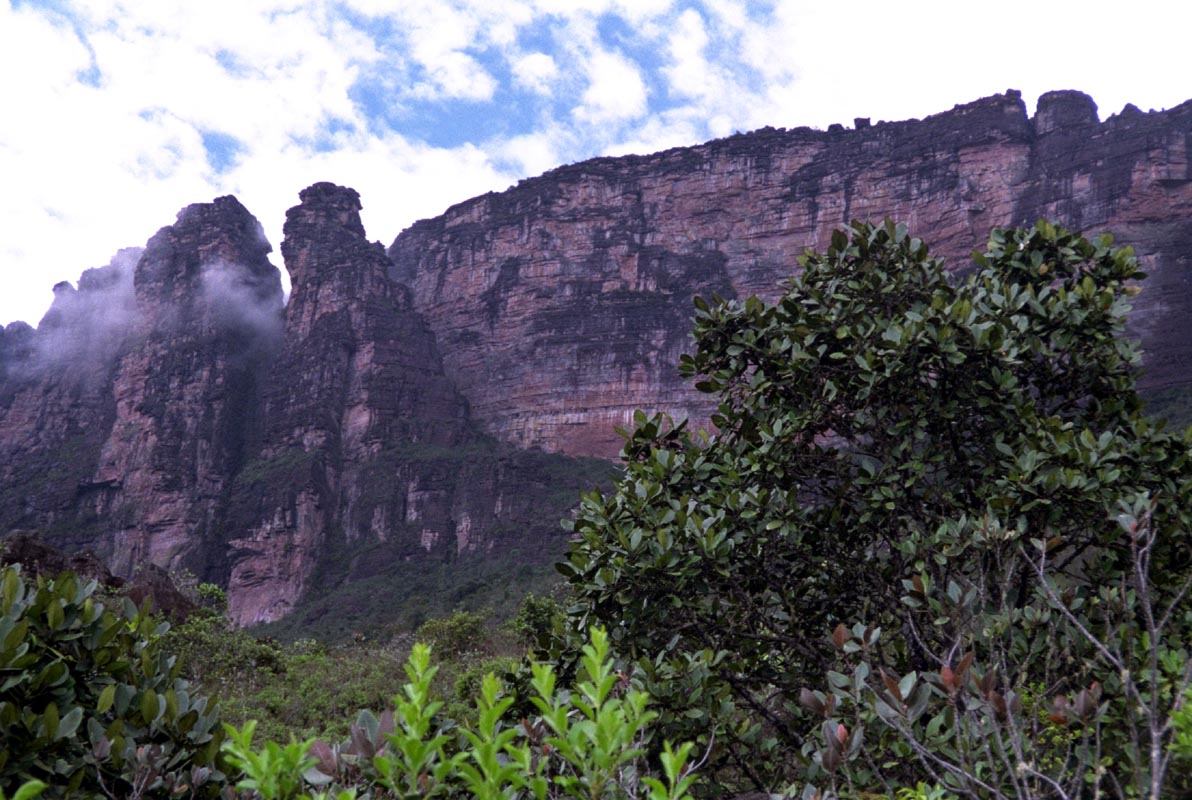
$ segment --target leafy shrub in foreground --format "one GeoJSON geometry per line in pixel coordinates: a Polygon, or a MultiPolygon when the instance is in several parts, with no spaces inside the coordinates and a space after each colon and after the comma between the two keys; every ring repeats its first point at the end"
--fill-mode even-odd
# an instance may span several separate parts
{"type": "Polygon", "coordinates": [[[217,724],[217,714],[204,697],[191,696],[189,683],[179,678],[174,658],[161,649],[160,638],[167,626],[127,602],[119,614],[94,600],[95,582],[81,583],[71,574],[27,583],[15,565],[0,569],[0,758],[0,791],[12,792],[26,780],[44,780],[49,796],[105,795],[124,799],[171,791],[199,791],[214,776],[213,766],[223,735],[217,724]]]}
{"type": "Polygon", "coordinates": [[[688,761],[691,746],[663,747],[659,760],[661,775],[652,775],[646,765],[642,743],[654,714],[646,709],[649,695],[630,685],[613,669],[605,633],[597,629],[583,651],[582,679],[572,692],[558,688],[553,667],[541,664],[533,666],[534,705],[539,715],[511,725],[504,719],[513,701],[491,673],[482,681],[476,725],[458,728],[437,716],[443,704],[433,698],[431,688],[435,672],[428,647],[416,644],[406,668],[409,680],[395,700],[396,710],[379,719],[363,713],[347,741],[335,748],[314,740],[282,746],[269,742],[257,750],[252,745],[254,722],[239,730],[228,727],[227,757],[243,774],[235,786],[265,800],[336,797],[477,798],[481,800],[549,799],[606,800],[641,797],[650,800],[685,800],[695,779],[688,761]]]}
{"type": "Polygon", "coordinates": [[[1145,419],[1135,385],[1138,357],[1123,332],[1127,302],[1143,276],[1132,253],[1105,236],[1092,241],[1049,224],[994,233],[974,275],[954,286],[924,243],[890,221],[836,232],[826,253],[805,253],[802,272],[777,302],[697,302],[695,350],[679,368],[719,401],[711,437],[640,414],[623,452],[626,471],[612,492],[588,494],[574,521],[575,541],[561,568],[575,593],[572,628],[606,625],[618,655],[633,663],[658,704],[660,729],[668,737],[716,742],[708,772],[728,791],[780,791],[809,782],[831,792],[885,792],[920,782],[971,797],[1158,796],[1162,790],[1192,791],[1168,765],[1169,718],[1192,678],[1182,646],[1192,638],[1192,452],[1188,435],[1174,435],[1145,419]],[[1014,725],[1000,742],[991,725],[1014,725]],[[1087,727],[1106,706],[1098,732],[1087,727]]]}

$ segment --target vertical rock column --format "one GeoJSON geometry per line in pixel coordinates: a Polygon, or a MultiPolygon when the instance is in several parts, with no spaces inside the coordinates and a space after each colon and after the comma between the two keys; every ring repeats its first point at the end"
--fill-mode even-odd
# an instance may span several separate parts
{"type": "Polygon", "coordinates": [[[112,387],[115,415],[95,472],[88,485],[92,513],[102,516],[110,531],[99,548],[116,572],[128,575],[138,564],[149,562],[168,567],[187,566],[201,575],[219,567],[224,544],[217,522],[229,482],[243,456],[244,423],[256,402],[256,370],[277,342],[282,296],[279,271],[266,258],[271,249],[257,220],[232,196],[182,209],[174,225],[162,229],[149,241],[136,266],[134,281],[136,318],[115,372],[112,387]]]}
{"type": "Polygon", "coordinates": [[[471,439],[466,407],[443,374],[432,336],[403,290],[387,277],[391,264],[381,244],[368,242],[359,217],[360,201],[356,191],[322,182],[300,192],[301,204],[288,211],[282,250],[293,287],[285,317],[285,347],[267,377],[264,437],[239,478],[229,518],[230,529],[241,533],[235,540],[229,594],[231,615],[241,624],[275,620],[288,612],[306,589],[315,566],[333,547],[366,538],[384,542],[405,520],[408,491],[399,453],[411,447],[453,447],[471,439]]]}

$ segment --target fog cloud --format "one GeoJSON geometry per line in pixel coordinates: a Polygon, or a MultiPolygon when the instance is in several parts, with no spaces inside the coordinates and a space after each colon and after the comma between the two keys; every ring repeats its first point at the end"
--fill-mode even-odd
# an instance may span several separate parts
{"type": "Polygon", "coordinates": [[[210,319],[217,327],[242,331],[256,337],[274,338],[280,336],[282,328],[282,298],[278,284],[274,278],[255,274],[245,266],[217,259],[202,266],[200,281],[200,300],[210,319]]]}
{"type": "Polygon", "coordinates": [[[32,359],[25,365],[28,370],[68,371],[81,376],[107,371],[118,355],[135,325],[137,316],[134,282],[136,266],[143,252],[142,248],[127,248],[119,251],[107,266],[87,270],[80,276],[77,289],[66,281],[54,287],[54,301],[37,328],[32,359]]]}

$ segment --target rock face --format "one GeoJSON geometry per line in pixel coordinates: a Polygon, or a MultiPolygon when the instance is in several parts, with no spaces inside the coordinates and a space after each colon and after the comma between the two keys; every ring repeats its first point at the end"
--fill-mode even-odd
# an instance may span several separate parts
{"type": "Polygon", "coordinates": [[[242,624],[273,621],[293,609],[321,570],[320,591],[410,559],[504,556],[530,561],[554,556],[563,540],[558,523],[588,480],[568,459],[504,447],[474,427],[465,401],[445,375],[432,331],[411,304],[409,290],[389,278],[392,266],[382,245],[366,240],[354,190],[316,183],[288,214],[282,251],[292,278],[293,294],[283,309],[280,279],[257,221],[231,196],[186,208],[142,250],[123,251],[110,265],[84,274],[77,287],[58,285],[54,304],[36,331],[20,323],[5,328],[0,344],[0,530],[38,529],[67,549],[92,548],[121,576],[151,575],[156,567],[183,568],[228,587],[230,613],[242,624]]]}
{"type": "Polygon", "coordinates": [[[404,231],[388,251],[365,237],[356,191],[324,183],[308,187],[287,215],[281,251],[294,288],[287,304],[259,224],[234,197],[188,207],[147,243],[55,290],[54,304],[36,330],[18,322],[0,331],[0,531],[40,530],[58,547],[95,550],[123,578],[154,565],[189,569],[200,579],[227,585],[231,614],[242,624],[277,620],[311,597],[353,581],[374,586],[421,560],[487,559],[497,563],[551,559],[563,545],[557,521],[607,465],[549,454],[613,456],[621,444],[613,430],[640,408],[706,419],[712,409],[679,378],[674,366],[687,347],[693,296],[774,297],[804,246],[823,247],[834,228],[851,220],[889,216],[905,221],[959,269],[995,225],[1031,222],[1042,215],[1090,232],[1109,229],[1134,246],[1151,275],[1132,320],[1146,350],[1147,385],[1187,392],[1192,381],[1192,178],[1188,158],[1192,103],[1158,114],[1130,108],[1101,123],[1091,99],[1073,91],[1044,95],[1032,120],[1013,91],[917,122],[857,124],[857,130],[765,130],[655,155],[587,161],[464,203],[404,231]]]}
{"type": "Polygon", "coordinates": [[[17,332],[26,341],[23,354],[10,360],[0,402],[0,456],[4,489],[0,513],[5,528],[44,528],[67,546],[94,548],[118,574],[130,575],[137,565],[188,566],[204,573],[223,560],[222,534],[213,527],[243,453],[245,430],[242,421],[256,403],[258,374],[263,357],[277,345],[282,305],[280,274],[266,257],[271,249],[254,217],[233,197],[183,208],[175,224],[159,231],[143,250],[124,250],[106,267],[84,273],[76,290],[67,283],[56,286],[54,303],[35,333],[17,332]]]}
{"type": "Polygon", "coordinates": [[[302,204],[288,211],[282,250],[294,287],[285,314],[284,344],[268,372],[263,408],[263,435],[254,457],[239,474],[225,529],[241,532],[231,542],[230,613],[243,624],[275,620],[293,608],[309,584],[312,573],[330,550],[346,561],[349,576],[367,574],[397,560],[420,557],[451,558],[540,544],[557,535],[557,521],[567,509],[555,502],[536,508],[545,485],[535,492],[535,456],[500,447],[473,428],[465,401],[446,377],[430,328],[412,306],[408,290],[389,279],[390,263],[381,245],[365,239],[357,192],[329,184],[316,184],[301,193],[302,204]]]}
{"type": "Polygon", "coordinates": [[[765,130],[643,157],[597,159],[557,169],[504,192],[472,199],[402,232],[389,250],[398,280],[412,288],[414,302],[438,337],[447,374],[464,394],[483,429],[508,442],[571,453],[612,455],[621,443],[611,427],[627,423],[636,407],[706,418],[711,410],[706,400],[680,382],[674,365],[687,346],[692,294],[774,298],[804,247],[825,247],[832,230],[854,219],[896,218],[926,240],[955,268],[963,269],[994,226],[1030,223],[1043,216],[1091,234],[1108,229],[1135,248],[1150,276],[1131,319],[1145,349],[1145,388],[1192,388],[1192,178],[1188,158],[1192,102],[1162,113],[1145,114],[1131,107],[1101,123],[1093,100],[1077,91],[1044,94],[1032,120],[1017,92],[1007,92],[919,121],[869,125],[862,119],[855,130],[765,130]]]}

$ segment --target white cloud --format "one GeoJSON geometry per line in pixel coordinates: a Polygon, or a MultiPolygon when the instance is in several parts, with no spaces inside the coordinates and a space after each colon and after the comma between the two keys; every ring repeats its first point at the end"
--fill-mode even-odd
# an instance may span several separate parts
{"type": "Polygon", "coordinates": [[[996,17],[950,0],[856,1],[845,10],[826,2],[717,0],[344,0],[349,8],[319,0],[155,0],[63,0],[62,10],[0,2],[0,139],[0,220],[0,323],[21,317],[35,322],[51,299],[50,286],[107,260],[119,247],[141,244],[182,206],[233,192],[260,218],[276,248],[285,211],[309,182],[329,180],[354,186],[362,195],[369,234],[388,243],[401,227],[475,195],[590,155],[653,151],[765,125],[790,126],[926,116],[1010,87],[1022,89],[1029,105],[1047,89],[1074,88],[1091,92],[1106,117],[1130,101],[1144,109],[1173,106],[1192,95],[1182,57],[1192,9],[1164,0],[1135,0],[1127,14],[1105,0],[1074,4],[1004,0],[996,17]],[[202,137],[209,132],[232,137],[241,148],[237,161],[221,171],[210,166],[202,137]],[[449,146],[434,147],[413,132],[450,127],[449,146]],[[361,76],[368,76],[373,108],[357,104],[361,76]],[[619,18],[614,41],[606,40],[609,16],[619,18]],[[451,118],[460,99],[474,117],[451,118]],[[497,106],[516,96],[529,108],[497,106]],[[429,123],[416,117],[423,111],[440,115],[429,123]]]}
{"type": "Polygon", "coordinates": [[[514,137],[502,143],[496,152],[497,160],[514,165],[514,173],[518,176],[535,176],[561,165],[565,160],[564,154],[572,143],[569,136],[558,126],[549,126],[540,132],[514,137]]]}
{"type": "Polygon", "coordinates": [[[531,91],[544,95],[548,95],[552,93],[553,84],[559,76],[559,70],[554,58],[547,54],[539,52],[535,52],[519,57],[513,64],[513,73],[517,84],[531,91]]]}
{"type": "Polygon", "coordinates": [[[595,125],[621,122],[638,118],[646,112],[647,102],[647,89],[637,66],[626,58],[616,53],[603,52],[595,54],[588,63],[589,86],[582,96],[582,103],[572,111],[577,119],[585,123],[595,125]]]}

